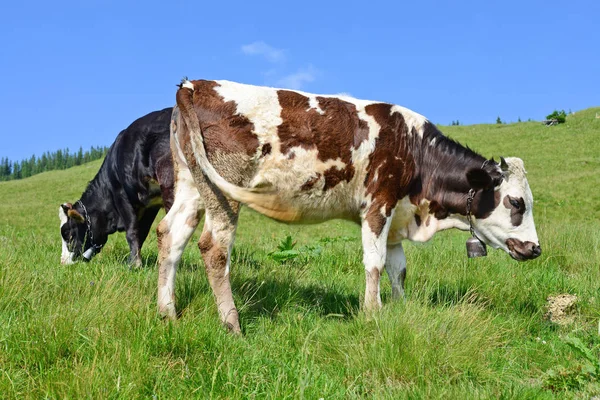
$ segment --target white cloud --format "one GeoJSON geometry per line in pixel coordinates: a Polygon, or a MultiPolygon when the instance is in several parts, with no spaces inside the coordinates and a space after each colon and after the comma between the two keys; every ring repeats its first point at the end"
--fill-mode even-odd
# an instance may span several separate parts
{"type": "Polygon", "coordinates": [[[276,82],[282,87],[285,88],[300,90],[305,83],[313,82],[319,74],[319,71],[310,64],[307,68],[301,69],[294,73],[283,77],[276,82]]]}
{"type": "Polygon", "coordinates": [[[276,63],[284,61],[285,57],[284,51],[280,49],[275,48],[262,41],[256,41],[252,43],[242,46],[241,49],[244,54],[251,55],[263,55],[269,62],[276,63]]]}

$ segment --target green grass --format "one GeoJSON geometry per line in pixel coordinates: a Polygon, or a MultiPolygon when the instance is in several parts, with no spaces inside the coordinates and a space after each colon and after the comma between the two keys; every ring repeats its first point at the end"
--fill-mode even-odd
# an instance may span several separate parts
{"type": "Polygon", "coordinates": [[[446,134],[489,156],[518,156],[524,159],[535,200],[535,215],[544,255],[533,261],[518,264],[502,252],[492,251],[487,258],[468,260],[464,248],[466,232],[442,232],[427,244],[407,244],[408,274],[406,302],[391,303],[388,278],[382,282],[384,309],[372,319],[359,311],[365,284],[358,227],[340,220],[312,226],[287,226],[243,210],[233,256],[232,283],[244,333],[242,337],[229,336],[221,326],[194,237],[184,255],[177,279],[177,298],[182,317],[175,323],[160,321],[156,311],[156,237],[153,232],[142,250],[146,268],[131,271],[125,264],[128,251],[123,233],[111,236],[105,249],[92,262],[65,266],[59,265],[60,249],[57,212],[60,202],[76,200],[100,166],[100,161],[63,171],[48,172],[20,181],[0,183],[0,398],[327,398],[491,398],[589,398],[600,393],[600,384],[583,367],[590,362],[567,343],[570,338],[579,338],[597,357],[599,353],[600,277],[600,120],[593,117],[600,109],[589,109],[568,117],[566,124],[548,128],[536,122],[502,125],[441,127],[446,134]],[[575,323],[561,327],[544,319],[546,297],[562,292],[578,295],[575,323]],[[302,255],[282,265],[268,256],[289,233],[302,255]]]}

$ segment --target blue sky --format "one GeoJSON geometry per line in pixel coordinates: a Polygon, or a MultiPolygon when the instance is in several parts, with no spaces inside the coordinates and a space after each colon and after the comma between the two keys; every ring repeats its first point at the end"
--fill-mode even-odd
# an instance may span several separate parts
{"type": "Polygon", "coordinates": [[[436,123],[449,124],[455,119],[464,124],[493,123],[498,115],[506,121],[542,119],[554,109],[576,110],[600,105],[600,1],[427,1],[264,1],[193,2],[171,1],[81,1],[43,2],[21,0],[0,4],[0,114],[2,122],[0,156],[16,160],[67,147],[72,150],[93,145],[110,145],[120,130],[148,112],[173,105],[177,82],[184,76],[196,79],[225,79],[253,84],[293,88],[316,93],[346,93],[355,97],[391,102],[413,109],[436,123]]]}

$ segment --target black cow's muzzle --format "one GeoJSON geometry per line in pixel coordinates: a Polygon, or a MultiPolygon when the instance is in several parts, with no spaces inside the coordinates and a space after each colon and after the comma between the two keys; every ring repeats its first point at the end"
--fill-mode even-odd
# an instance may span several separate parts
{"type": "Polygon", "coordinates": [[[542,251],[539,245],[529,241],[524,242],[520,240],[511,238],[506,240],[506,244],[509,250],[509,255],[514,259],[518,261],[524,261],[534,259],[540,256],[542,251]]]}

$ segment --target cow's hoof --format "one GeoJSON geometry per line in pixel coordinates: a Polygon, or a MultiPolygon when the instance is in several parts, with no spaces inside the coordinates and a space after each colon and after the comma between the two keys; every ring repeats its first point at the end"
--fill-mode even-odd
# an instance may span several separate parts
{"type": "Polygon", "coordinates": [[[241,330],[239,322],[239,315],[236,308],[232,308],[234,309],[229,310],[223,322],[228,331],[229,332],[236,335],[240,335],[241,334],[241,330]]]}
{"type": "Polygon", "coordinates": [[[159,314],[162,320],[170,320],[174,321],[177,320],[177,314],[174,305],[170,304],[169,304],[165,306],[159,306],[159,314]]]}
{"type": "Polygon", "coordinates": [[[138,257],[134,258],[130,258],[128,263],[131,269],[139,269],[143,267],[142,260],[138,257]]]}
{"type": "Polygon", "coordinates": [[[240,335],[241,335],[241,330],[239,324],[237,326],[231,323],[227,322],[224,324],[228,332],[229,333],[237,336],[240,335]]]}
{"type": "Polygon", "coordinates": [[[404,301],[405,299],[405,294],[403,289],[396,288],[392,287],[392,293],[391,297],[392,301],[404,301]]]}

